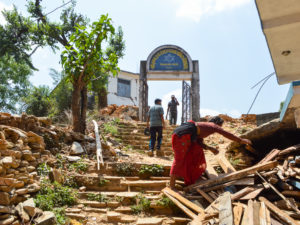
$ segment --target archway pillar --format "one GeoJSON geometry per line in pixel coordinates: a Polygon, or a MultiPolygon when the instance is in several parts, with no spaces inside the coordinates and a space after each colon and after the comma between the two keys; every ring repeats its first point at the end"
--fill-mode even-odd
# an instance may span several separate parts
{"type": "Polygon", "coordinates": [[[148,108],[148,87],[147,80],[146,65],[147,61],[140,61],[140,70],[139,89],[139,120],[142,121],[146,121],[147,114],[148,108]]]}
{"type": "Polygon", "coordinates": [[[200,121],[200,96],[199,73],[199,65],[198,60],[193,60],[193,70],[191,84],[192,103],[192,113],[191,117],[193,121],[200,121]]]}

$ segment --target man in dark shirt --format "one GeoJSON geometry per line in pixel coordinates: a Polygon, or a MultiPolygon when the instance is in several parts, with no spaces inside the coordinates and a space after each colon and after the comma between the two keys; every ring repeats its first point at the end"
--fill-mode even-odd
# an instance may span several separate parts
{"type": "Polygon", "coordinates": [[[170,121],[169,119],[170,125],[176,125],[177,121],[177,107],[179,104],[177,100],[174,95],[171,96],[171,100],[168,104],[168,107],[166,116],[166,120],[169,112],[170,110],[170,121]]]}

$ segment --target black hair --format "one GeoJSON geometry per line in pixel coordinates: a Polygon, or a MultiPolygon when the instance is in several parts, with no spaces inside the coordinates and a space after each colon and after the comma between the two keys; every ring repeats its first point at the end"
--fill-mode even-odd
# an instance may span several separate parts
{"type": "Polygon", "coordinates": [[[223,124],[224,120],[218,116],[216,116],[212,117],[209,121],[210,122],[212,122],[220,126],[223,124]]]}
{"type": "Polygon", "coordinates": [[[154,103],[157,104],[163,100],[156,98],[158,99],[155,99],[154,103]]]}

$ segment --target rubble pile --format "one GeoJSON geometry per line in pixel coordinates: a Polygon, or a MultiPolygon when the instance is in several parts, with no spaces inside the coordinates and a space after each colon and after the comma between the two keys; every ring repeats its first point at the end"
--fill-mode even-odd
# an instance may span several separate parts
{"type": "MultiPolygon", "coordinates": [[[[49,219],[49,213],[36,209],[34,205],[33,199],[30,199],[30,195],[37,192],[40,188],[36,169],[37,166],[49,152],[45,151],[45,144],[43,138],[32,131],[37,127],[38,120],[32,120],[32,117],[24,124],[21,117],[12,117],[8,114],[0,113],[0,124],[7,124],[5,125],[0,125],[0,209],[0,224],[22,224],[30,221],[32,217],[36,216],[38,221],[46,221],[41,218],[49,219]],[[15,126],[9,126],[10,123],[15,126]],[[17,128],[19,127],[24,129],[17,128]]],[[[43,122],[47,122],[47,120],[43,120],[43,122]]]]}
{"type": "Polygon", "coordinates": [[[108,116],[117,117],[124,120],[133,120],[137,121],[139,120],[138,115],[138,107],[136,106],[124,105],[118,106],[114,104],[112,104],[101,110],[100,109],[100,114],[103,116],[108,116]]]}
{"type": "Polygon", "coordinates": [[[207,173],[207,177],[197,183],[184,188],[185,192],[191,192],[184,197],[167,188],[162,191],[188,215],[194,221],[190,224],[199,224],[200,220],[204,224],[240,224],[244,225],[249,224],[299,224],[300,218],[299,204],[300,194],[300,144],[286,148],[283,150],[274,149],[255,165],[241,170],[236,171],[228,161],[223,157],[220,165],[226,173],[218,175],[208,164],[207,173]],[[196,206],[186,198],[195,199],[199,196],[203,200],[199,202],[202,207],[196,206]],[[189,208],[194,210],[193,212],[189,208]]]}
{"type": "Polygon", "coordinates": [[[50,163],[58,160],[53,154],[59,153],[63,155],[68,155],[72,159],[77,156],[76,161],[82,158],[77,155],[95,152],[95,144],[94,138],[51,125],[51,120],[47,118],[41,118],[24,114],[20,115],[13,115],[6,113],[0,113],[0,225],[11,224],[55,224],[56,219],[54,213],[49,211],[43,211],[35,207],[35,203],[32,198],[40,189],[40,178],[36,170],[41,163],[49,162],[50,163]]]}

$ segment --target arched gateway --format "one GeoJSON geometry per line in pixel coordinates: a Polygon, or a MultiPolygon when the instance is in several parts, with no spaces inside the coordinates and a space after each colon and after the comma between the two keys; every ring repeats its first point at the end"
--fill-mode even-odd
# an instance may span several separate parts
{"type": "Polygon", "coordinates": [[[199,108],[200,109],[199,66],[197,60],[192,60],[188,53],[180,47],[173,45],[163,45],[158,47],[151,52],[146,61],[140,61],[139,98],[139,119],[142,121],[146,121],[146,116],[148,108],[148,89],[147,80],[183,80],[182,107],[182,122],[185,122],[186,120],[192,118],[195,122],[200,120],[199,108]],[[186,80],[191,80],[191,87],[184,81],[186,80]]]}

